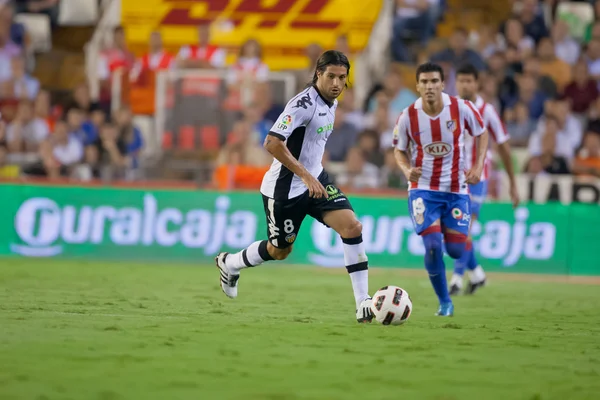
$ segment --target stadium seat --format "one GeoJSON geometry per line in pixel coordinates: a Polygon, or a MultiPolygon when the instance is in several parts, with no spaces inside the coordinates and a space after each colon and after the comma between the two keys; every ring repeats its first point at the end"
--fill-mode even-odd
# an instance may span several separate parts
{"type": "Polygon", "coordinates": [[[98,8],[98,0],[61,0],[59,15],[58,20],[58,24],[62,26],[94,26],[98,20],[99,15],[98,8]]]}
{"type": "Polygon", "coordinates": [[[28,35],[31,41],[31,50],[34,52],[46,52],[50,51],[52,47],[52,43],[50,19],[47,15],[41,14],[21,13],[14,16],[15,22],[23,24],[28,35]]]}

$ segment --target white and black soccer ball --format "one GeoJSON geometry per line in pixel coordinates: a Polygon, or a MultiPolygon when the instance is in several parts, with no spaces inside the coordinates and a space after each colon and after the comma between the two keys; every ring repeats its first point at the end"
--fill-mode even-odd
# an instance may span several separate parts
{"type": "Polygon", "coordinates": [[[403,289],[397,286],[385,286],[377,291],[372,298],[372,311],[376,320],[384,325],[400,325],[407,321],[412,312],[412,302],[408,293],[403,289]]]}

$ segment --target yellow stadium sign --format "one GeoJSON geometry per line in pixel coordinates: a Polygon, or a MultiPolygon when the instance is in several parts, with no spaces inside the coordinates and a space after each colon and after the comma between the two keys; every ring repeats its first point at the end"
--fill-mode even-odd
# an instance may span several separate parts
{"type": "Polygon", "coordinates": [[[165,46],[174,53],[181,45],[197,43],[197,25],[207,22],[211,22],[211,42],[228,49],[228,61],[232,62],[240,45],[248,39],[257,39],[263,48],[264,61],[273,69],[303,68],[308,64],[303,51],[310,43],[317,43],[325,49],[333,48],[339,35],[346,34],[352,51],[359,51],[365,47],[384,0],[166,0],[122,0],[122,20],[127,32],[127,39],[132,49],[137,53],[145,51],[150,33],[158,29],[162,34],[165,46]]]}

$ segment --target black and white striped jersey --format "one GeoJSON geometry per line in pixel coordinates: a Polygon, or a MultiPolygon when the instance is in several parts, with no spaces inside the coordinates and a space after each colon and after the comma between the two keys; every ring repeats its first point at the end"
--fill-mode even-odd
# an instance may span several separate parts
{"type": "MultiPolygon", "coordinates": [[[[332,103],[324,99],[315,87],[311,86],[298,94],[288,102],[284,110],[271,129],[269,134],[285,141],[287,147],[293,156],[307,169],[309,173],[317,179],[323,170],[322,161],[326,142],[333,130],[337,100],[332,103]]],[[[276,199],[292,199],[302,194],[308,189],[301,179],[284,166],[275,158],[273,163],[263,179],[260,191],[265,196],[276,199]]]]}

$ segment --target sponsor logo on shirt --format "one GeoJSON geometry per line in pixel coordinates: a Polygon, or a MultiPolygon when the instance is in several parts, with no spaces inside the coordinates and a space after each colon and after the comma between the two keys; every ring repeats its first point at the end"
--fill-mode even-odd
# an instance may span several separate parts
{"type": "Polygon", "coordinates": [[[424,151],[428,154],[436,158],[444,157],[452,151],[452,145],[444,142],[434,142],[425,146],[424,147],[424,151]]]}

